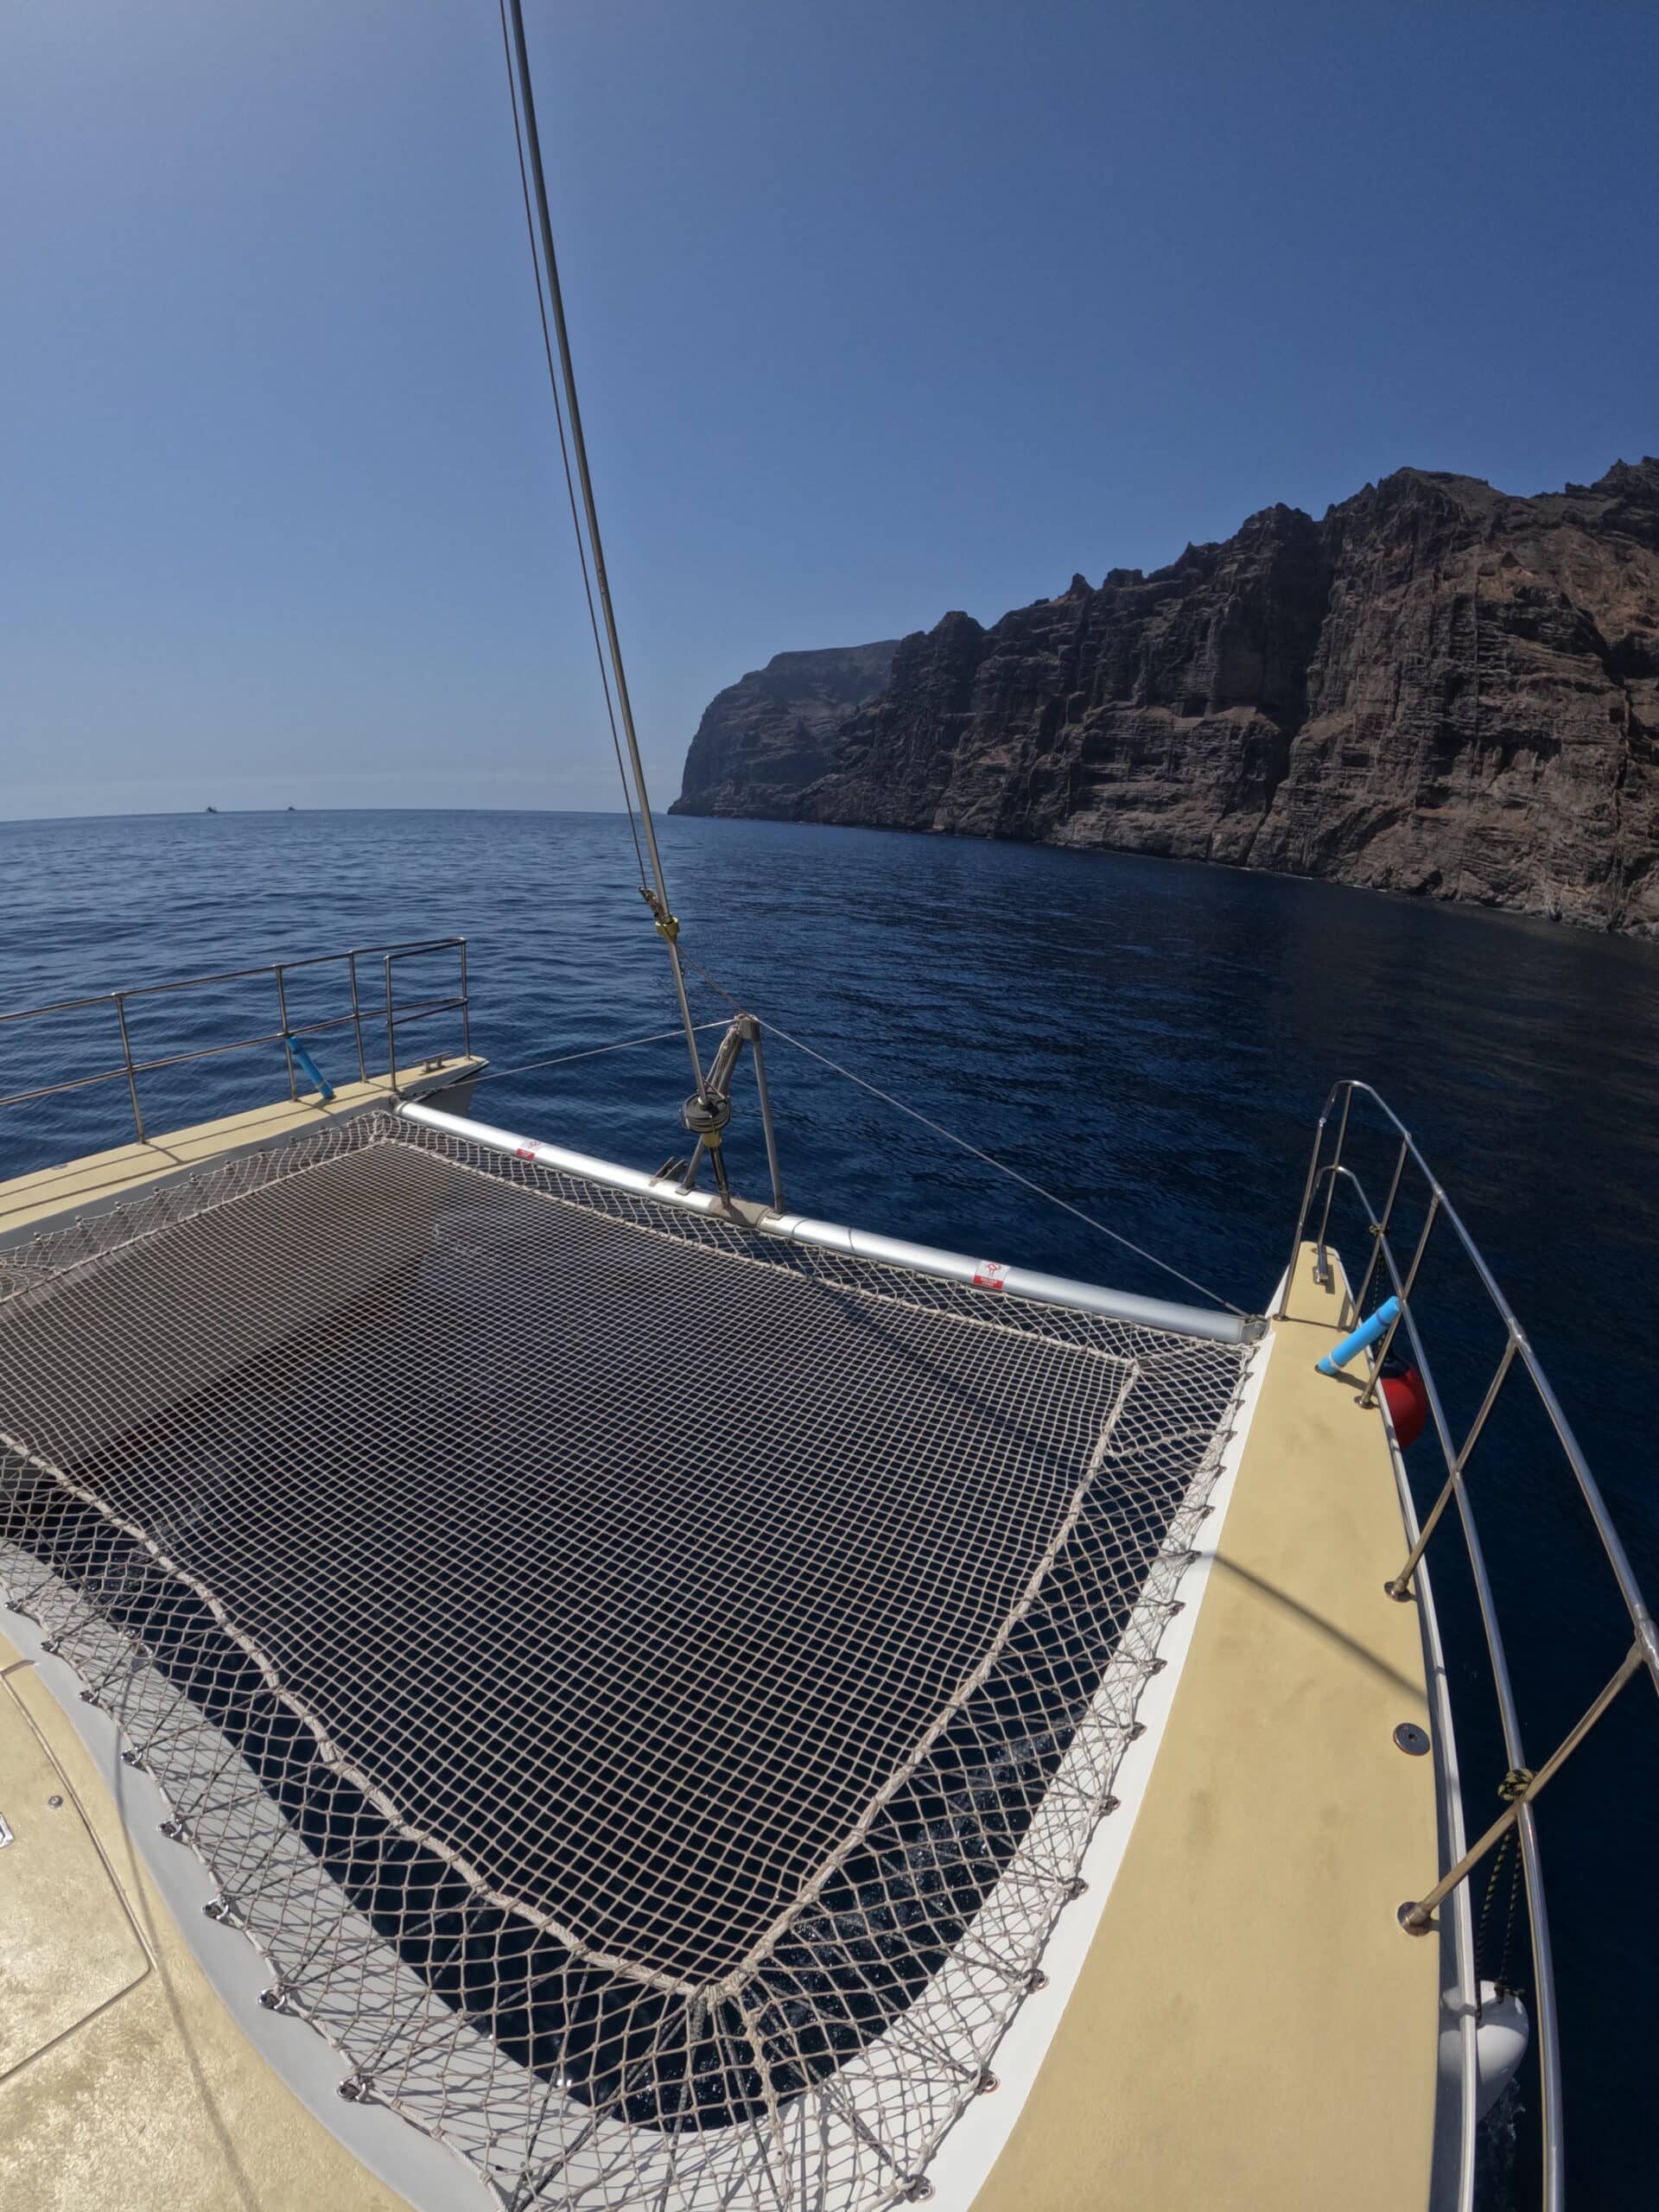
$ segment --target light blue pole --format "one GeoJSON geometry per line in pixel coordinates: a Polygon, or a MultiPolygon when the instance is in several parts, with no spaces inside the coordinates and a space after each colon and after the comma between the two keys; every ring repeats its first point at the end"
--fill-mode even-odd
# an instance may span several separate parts
{"type": "Polygon", "coordinates": [[[327,1103],[334,1097],[334,1090],[322,1075],[311,1055],[302,1043],[290,1036],[286,1040],[294,1057],[307,1077],[318,1092],[321,1102],[327,1103]]]}
{"type": "Polygon", "coordinates": [[[1316,1372],[1333,1376],[1357,1354],[1369,1347],[1385,1333],[1400,1312],[1400,1301],[1397,1296],[1391,1296],[1363,1323],[1316,1363],[1316,1372]]]}

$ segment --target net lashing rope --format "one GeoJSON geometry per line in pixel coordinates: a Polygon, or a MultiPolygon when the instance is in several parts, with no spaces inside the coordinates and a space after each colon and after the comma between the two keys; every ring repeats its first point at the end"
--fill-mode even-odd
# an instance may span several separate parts
{"type": "Polygon", "coordinates": [[[861,2207],[902,2197],[973,2094],[1033,1979],[1110,1789],[1217,1470],[1243,1369],[1239,1351],[785,1244],[374,1115],[156,1189],[0,1259],[0,1565],[8,1591],[114,1718],[275,1977],[270,2002],[302,2013],[341,2051],[355,2091],[385,2101],[474,2161],[508,2205],[861,2207]]]}

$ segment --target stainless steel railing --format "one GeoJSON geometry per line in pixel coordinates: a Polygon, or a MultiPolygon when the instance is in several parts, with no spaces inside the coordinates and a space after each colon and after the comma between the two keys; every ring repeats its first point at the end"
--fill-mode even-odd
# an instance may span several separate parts
{"type": "Polygon", "coordinates": [[[359,947],[259,966],[142,985],[0,1014],[0,1027],[106,1007],[113,1014],[121,1051],[118,1063],[0,1096],[0,1109],[124,1079],[137,1140],[147,1141],[138,1079],[143,1075],[226,1054],[281,1046],[285,1056],[290,1098],[298,1100],[301,1087],[295,1049],[309,1038],[349,1027],[353,1033],[359,1077],[371,1079],[364,1027],[385,1023],[388,1076],[392,1091],[397,1092],[397,1029],[443,1014],[460,1014],[462,1052],[470,1055],[470,1018],[466,938],[451,937],[359,947]],[[134,1001],[265,977],[273,979],[279,1024],[276,1029],[160,1056],[135,1058],[127,1008],[134,1001]],[[349,988],[349,1008],[336,1014],[292,1025],[288,1003],[288,979],[300,971],[343,966],[349,988]],[[458,958],[458,985],[454,990],[398,1004],[395,987],[396,964],[448,953],[458,958]],[[381,993],[366,996],[359,963],[379,963],[381,993]]]}
{"type": "Polygon", "coordinates": [[[1280,1313],[1285,1315],[1300,1251],[1316,1211],[1315,1277],[1328,1287],[1332,1276],[1328,1239],[1338,1188],[1350,1190],[1363,1208],[1372,1249],[1352,1301],[1356,1318],[1363,1313],[1375,1287],[1398,1299],[1398,1313],[1372,1352],[1360,1402],[1375,1404],[1384,1361],[1402,1330],[1421,1377],[1445,1479],[1387,1593],[1406,1603],[1427,1545],[1455,1503],[1493,1678],[1508,1770],[1498,1788],[1506,1807],[1502,1815],[1423,1894],[1399,1909],[1402,1929],[1419,1936],[1434,1928],[1433,1911],[1506,1837],[1515,1834],[1524,1880],[1534,1974],[1533,2011],[1540,2073],[1545,2212],[1560,2212],[1564,2188],[1560,2043],[1548,1914],[1533,1805],[1541,1791],[1637,1674],[1645,1672],[1659,1691],[1659,1634],[1611,1514],[1555,1393],[1490,1268],[1408,1129],[1371,1084],[1347,1078],[1334,1084],[1318,1123],[1280,1313]],[[1529,1767],[1511,1675],[1467,1480],[1472,1457],[1504,1393],[1530,1383],[1583,1500],[1629,1618],[1632,1639],[1619,1665],[1580,1718],[1536,1768],[1529,1767]],[[1421,1326],[1419,1284],[1434,1233],[1442,1223],[1471,1265],[1503,1330],[1503,1344],[1472,1420],[1459,1440],[1453,1433],[1421,1326]],[[1345,1154],[1358,1126],[1355,1110],[1398,1141],[1383,1205],[1378,1211],[1345,1154]],[[1403,1189],[1414,1186],[1427,1196],[1421,1222],[1403,1267],[1391,1233],[1403,1189]]]}

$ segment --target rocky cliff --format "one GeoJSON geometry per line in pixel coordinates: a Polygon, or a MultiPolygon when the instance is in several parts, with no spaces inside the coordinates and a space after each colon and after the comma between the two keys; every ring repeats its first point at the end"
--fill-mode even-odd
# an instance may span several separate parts
{"type": "Polygon", "coordinates": [[[714,815],[789,816],[800,791],[831,767],[838,731],[850,715],[883,689],[898,642],[891,639],[861,646],[784,652],[718,694],[703,714],[687,756],[682,794],[669,811],[714,815]]]}
{"type": "Polygon", "coordinates": [[[1254,516],[1226,543],[1196,547],[1153,575],[1123,569],[1007,614],[988,630],[963,613],[899,642],[884,688],[841,722],[827,769],[806,746],[793,791],[765,753],[754,779],[741,742],[721,752],[718,810],[1018,838],[1223,861],[1522,909],[1600,925],[1659,931],[1659,466],[1651,458],[1556,494],[1511,498],[1471,478],[1405,469],[1313,519],[1282,505],[1254,516]]]}

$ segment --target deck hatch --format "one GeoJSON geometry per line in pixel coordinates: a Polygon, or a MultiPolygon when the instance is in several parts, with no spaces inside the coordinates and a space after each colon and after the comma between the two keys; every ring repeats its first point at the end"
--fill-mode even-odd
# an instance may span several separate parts
{"type": "Polygon", "coordinates": [[[475,2156],[519,2201],[651,2202],[666,2185],[715,2202],[750,2165],[760,2201],[859,2202],[918,2170],[1012,2013],[1103,1801],[1240,1376],[1238,1352],[763,1240],[375,1116],[36,1243],[0,1300],[0,1425],[14,1442],[6,1493],[9,1580],[111,1704],[290,1994],[393,2101],[475,2156]],[[529,2145],[569,2145],[540,2179],[529,2145]]]}

